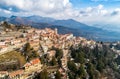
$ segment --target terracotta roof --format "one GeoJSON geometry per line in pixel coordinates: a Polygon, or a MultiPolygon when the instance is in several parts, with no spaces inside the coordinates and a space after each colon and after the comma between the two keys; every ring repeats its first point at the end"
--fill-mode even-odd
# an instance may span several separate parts
{"type": "Polygon", "coordinates": [[[26,67],[32,66],[31,65],[31,63],[27,63],[23,66],[26,67]]]}
{"type": "Polygon", "coordinates": [[[10,78],[17,76],[15,75],[19,75],[23,74],[24,71],[22,70],[19,70],[15,71],[9,73],[10,78]]]}
{"type": "Polygon", "coordinates": [[[0,45],[0,48],[7,48],[7,46],[5,45],[0,45]]]}
{"type": "Polygon", "coordinates": [[[0,74],[7,74],[9,72],[5,71],[0,71],[0,74]]]}
{"type": "Polygon", "coordinates": [[[40,63],[40,62],[39,58],[37,58],[30,61],[30,62],[32,65],[40,63]]]}
{"type": "Polygon", "coordinates": [[[24,67],[28,67],[32,65],[34,65],[40,63],[40,62],[39,58],[38,58],[31,60],[30,63],[26,63],[24,66],[24,67]]]}

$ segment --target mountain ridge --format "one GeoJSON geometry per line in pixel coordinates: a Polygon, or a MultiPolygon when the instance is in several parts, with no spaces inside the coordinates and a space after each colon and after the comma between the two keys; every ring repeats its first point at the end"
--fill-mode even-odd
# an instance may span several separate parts
{"type": "Polygon", "coordinates": [[[36,16],[32,16],[24,17],[16,16],[12,15],[14,16],[8,17],[10,18],[0,17],[0,21],[6,21],[13,24],[19,24],[28,25],[32,26],[36,28],[43,28],[47,27],[51,28],[55,27],[53,28],[58,28],[62,29],[60,31],[60,33],[64,32],[62,33],[66,33],[70,32],[77,36],[82,36],[87,38],[88,39],[93,39],[99,41],[116,41],[120,40],[120,38],[117,37],[119,36],[117,32],[112,32],[112,31],[110,32],[106,30],[104,30],[100,28],[90,26],[83,23],[81,23],[72,19],[64,20],[57,20],[52,18],[46,17],[36,16]],[[63,30],[64,30],[65,28],[66,32],[62,31],[63,30]]]}

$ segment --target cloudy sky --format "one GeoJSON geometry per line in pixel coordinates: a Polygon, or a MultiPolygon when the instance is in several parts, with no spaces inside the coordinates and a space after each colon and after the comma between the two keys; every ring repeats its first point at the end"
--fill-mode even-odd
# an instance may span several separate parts
{"type": "Polygon", "coordinates": [[[76,20],[82,22],[89,24],[90,24],[105,23],[107,24],[108,23],[120,24],[119,22],[120,18],[120,0],[0,0],[0,16],[10,16],[12,15],[23,16],[38,15],[46,17],[50,17],[58,19],[71,19],[71,18],[76,20]]]}

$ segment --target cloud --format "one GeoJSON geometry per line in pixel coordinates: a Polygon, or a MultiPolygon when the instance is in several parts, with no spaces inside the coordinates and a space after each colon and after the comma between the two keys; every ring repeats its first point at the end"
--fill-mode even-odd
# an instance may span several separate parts
{"type": "MultiPolygon", "coordinates": [[[[106,9],[104,5],[100,4],[96,6],[92,7],[93,6],[90,6],[86,8],[84,8],[80,7],[76,9],[73,5],[69,0],[1,0],[0,3],[0,10],[1,16],[4,15],[10,16],[12,15],[23,16],[38,15],[46,17],[50,17],[58,19],[71,19],[71,18],[81,22],[83,22],[88,24],[101,23],[99,22],[103,23],[101,22],[109,23],[107,22],[114,23],[119,23],[118,21],[120,20],[118,20],[120,17],[120,10],[119,8],[113,9],[109,9],[111,10],[106,9]]],[[[94,0],[97,1],[101,1],[99,0],[94,0]]]]}
{"type": "Polygon", "coordinates": [[[76,10],[75,12],[72,6],[72,3],[68,0],[14,0],[16,1],[12,0],[1,0],[0,3],[0,8],[10,11],[14,14],[18,14],[18,16],[21,12],[23,14],[25,12],[27,14],[44,16],[57,18],[64,17],[68,18],[69,17],[74,15],[74,12],[76,17],[76,10]]]}
{"type": "Polygon", "coordinates": [[[11,14],[11,11],[3,9],[0,9],[0,12],[2,12],[6,14],[11,14]]]}
{"type": "Polygon", "coordinates": [[[104,6],[100,4],[96,7],[99,9],[103,9],[104,6]]]}
{"type": "Polygon", "coordinates": [[[11,11],[11,13],[16,14],[25,13],[31,15],[29,14],[34,15],[39,15],[43,16],[52,17],[60,19],[75,18],[86,17],[99,15],[100,16],[105,15],[107,14],[107,10],[105,10],[103,5],[101,5],[101,4],[95,7],[89,7],[85,9],[85,8],[81,10],[82,9],[75,9],[72,5],[72,3],[68,0],[61,0],[63,1],[59,0],[15,0],[17,1],[11,0],[1,0],[0,4],[3,6],[0,6],[3,10],[4,9],[8,11],[11,11]],[[7,6],[4,6],[5,5],[7,6]]]}
{"type": "Polygon", "coordinates": [[[54,12],[52,11],[56,12],[57,11],[58,12],[70,7],[71,7],[71,2],[70,4],[69,0],[62,0],[64,1],[58,0],[14,0],[16,1],[12,0],[1,0],[0,4],[3,4],[10,7],[14,7],[13,6],[17,8],[18,9],[25,11],[35,11],[50,12],[54,12]]]}
{"type": "Polygon", "coordinates": [[[98,16],[102,16],[100,17],[107,15],[108,13],[108,12],[105,8],[104,10],[104,6],[100,4],[101,5],[99,5],[95,7],[87,7],[85,10],[85,8],[81,10],[80,11],[80,16],[86,17],[84,16],[88,17],[93,16],[91,17],[98,16]]]}
{"type": "Polygon", "coordinates": [[[116,8],[111,14],[111,16],[113,16],[120,15],[120,8],[116,8]]]}

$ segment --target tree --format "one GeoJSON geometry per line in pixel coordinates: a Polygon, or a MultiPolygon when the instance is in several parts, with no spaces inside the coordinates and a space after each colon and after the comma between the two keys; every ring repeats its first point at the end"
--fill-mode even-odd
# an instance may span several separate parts
{"type": "Polygon", "coordinates": [[[32,79],[48,79],[48,73],[46,69],[44,69],[44,70],[37,74],[38,73],[36,73],[34,78],[32,79]]]}
{"type": "Polygon", "coordinates": [[[75,59],[75,61],[82,64],[85,63],[84,54],[83,52],[79,52],[81,53],[77,53],[75,59]]]}
{"type": "Polygon", "coordinates": [[[55,57],[58,59],[61,59],[63,56],[63,51],[61,49],[57,49],[58,48],[55,49],[56,51],[55,57]]]}
{"type": "Polygon", "coordinates": [[[77,70],[77,74],[81,77],[79,78],[85,78],[86,74],[84,67],[85,66],[81,64],[81,65],[78,71],[77,70]]]}
{"type": "Polygon", "coordinates": [[[48,79],[48,73],[46,69],[44,69],[40,74],[40,75],[39,79],[48,79]]]}
{"type": "Polygon", "coordinates": [[[53,66],[57,64],[56,58],[53,56],[51,61],[50,62],[51,65],[53,66]]]}
{"type": "Polygon", "coordinates": [[[59,58],[58,61],[57,61],[59,66],[62,67],[62,62],[59,58]]]}
{"type": "Polygon", "coordinates": [[[23,52],[23,53],[26,59],[27,59],[30,51],[30,45],[31,44],[27,43],[24,45],[23,52]]]}
{"type": "Polygon", "coordinates": [[[39,56],[37,52],[33,50],[32,53],[32,57],[35,58],[39,56]]]}
{"type": "Polygon", "coordinates": [[[76,73],[77,69],[77,68],[74,62],[72,61],[68,61],[68,67],[72,72],[76,73]]]}
{"type": "Polygon", "coordinates": [[[41,63],[41,64],[45,64],[45,60],[44,56],[42,56],[40,57],[41,63]]]}
{"type": "Polygon", "coordinates": [[[28,43],[26,43],[24,49],[25,52],[29,52],[31,47],[30,48],[30,44],[28,43]]]}
{"type": "Polygon", "coordinates": [[[32,48],[31,47],[29,43],[26,43],[23,50],[24,55],[27,61],[31,61],[29,60],[39,57],[38,53],[32,48]]]}
{"type": "Polygon", "coordinates": [[[61,75],[59,71],[57,69],[55,76],[56,79],[61,79],[61,75]]]}
{"type": "Polygon", "coordinates": [[[69,79],[75,79],[74,76],[75,78],[75,74],[71,72],[68,72],[69,79]]]}
{"type": "Polygon", "coordinates": [[[32,50],[30,50],[28,56],[27,54],[28,58],[27,57],[28,60],[29,61],[40,56],[38,54],[36,51],[32,50]]]}
{"type": "Polygon", "coordinates": [[[94,71],[95,71],[94,67],[92,63],[88,63],[87,67],[87,71],[90,77],[89,79],[95,79],[94,75],[94,71]]]}
{"type": "Polygon", "coordinates": [[[9,26],[8,22],[4,21],[3,25],[6,27],[8,27],[9,26]]]}
{"type": "Polygon", "coordinates": [[[93,52],[93,56],[98,57],[99,48],[98,45],[94,48],[93,52]]]}
{"type": "Polygon", "coordinates": [[[98,61],[97,68],[100,72],[102,72],[104,68],[104,62],[103,64],[102,60],[99,59],[98,61]]]}

